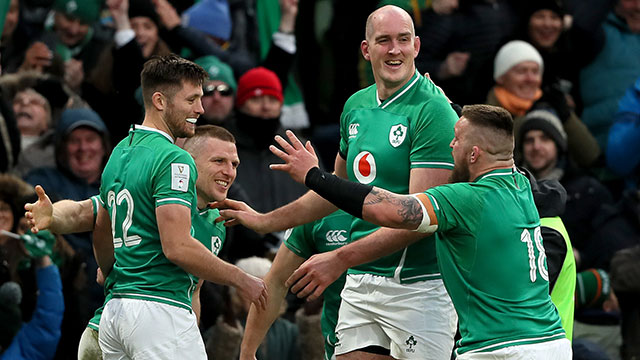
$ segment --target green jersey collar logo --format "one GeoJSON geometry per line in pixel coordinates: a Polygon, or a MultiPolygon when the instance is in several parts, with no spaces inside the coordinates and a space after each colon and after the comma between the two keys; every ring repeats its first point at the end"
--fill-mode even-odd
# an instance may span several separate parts
{"type": "Polygon", "coordinates": [[[404,141],[406,137],[407,131],[407,127],[401,124],[397,124],[397,125],[392,126],[389,133],[389,140],[390,144],[394,147],[397,147],[401,145],[404,141]]]}

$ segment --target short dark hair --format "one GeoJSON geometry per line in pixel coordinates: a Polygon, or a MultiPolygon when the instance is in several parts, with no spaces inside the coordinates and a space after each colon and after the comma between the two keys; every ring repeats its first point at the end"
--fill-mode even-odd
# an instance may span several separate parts
{"type": "Polygon", "coordinates": [[[236,142],[234,135],[226,129],[222,127],[215,125],[200,125],[202,126],[197,126],[195,130],[195,134],[192,138],[194,139],[198,137],[208,137],[218,139],[226,142],[230,142],[235,144],[236,142]]]}
{"type": "Polygon", "coordinates": [[[164,56],[155,56],[146,62],[141,73],[141,84],[144,103],[146,107],[151,104],[151,98],[154,92],[159,91],[164,93],[169,96],[176,92],[182,85],[184,81],[201,86],[208,77],[208,73],[200,66],[190,61],[173,54],[164,56]]]}
{"type": "Polygon", "coordinates": [[[462,108],[462,116],[466,118],[471,123],[474,125],[496,130],[506,136],[513,137],[513,119],[510,113],[503,108],[489,105],[477,104],[479,105],[467,105],[462,108]]]}

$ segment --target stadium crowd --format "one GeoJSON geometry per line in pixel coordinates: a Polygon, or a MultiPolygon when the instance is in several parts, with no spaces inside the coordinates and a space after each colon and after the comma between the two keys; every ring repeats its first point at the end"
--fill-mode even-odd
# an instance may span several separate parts
{"type": "MultiPolygon", "coordinates": [[[[305,197],[308,188],[268,165],[282,162],[268,147],[288,129],[314,145],[322,168],[368,185],[384,167],[405,184],[388,186],[393,192],[412,193],[445,183],[453,166],[448,147],[454,136],[453,125],[415,130],[404,115],[391,119],[393,128],[376,141],[402,148],[404,139],[424,141],[423,148],[441,140],[449,167],[427,169],[433,182],[416,186],[414,148],[407,150],[410,159],[379,158],[377,165],[348,149],[347,141],[366,128],[361,124],[344,125],[360,105],[351,95],[375,83],[380,91],[385,68],[416,63],[410,78],[448,108],[433,103],[423,110],[450,120],[457,105],[487,104],[504,108],[513,117],[514,162],[530,179],[540,217],[559,217],[563,224],[558,247],[543,230],[552,290],[562,286],[565,294],[553,296],[567,338],[572,341],[573,359],[640,359],[640,0],[353,0],[1,0],[0,5],[0,231],[0,359],[101,359],[100,349],[83,348],[88,328],[95,313],[105,303],[105,280],[94,252],[92,232],[103,172],[114,148],[145,120],[146,97],[140,75],[149,60],[176,54],[202,67],[206,73],[196,127],[202,132],[222,127],[231,135],[214,139],[233,144],[230,151],[237,159],[232,167],[215,173],[199,160],[198,129],[194,140],[172,139],[194,157],[199,179],[211,175],[225,189],[209,198],[197,183],[198,202],[236,200],[274,218],[285,213],[271,212],[305,197]],[[372,44],[397,40],[370,36],[380,29],[367,16],[386,4],[403,9],[413,22],[409,36],[418,49],[398,62],[382,60],[372,44]],[[40,184],[53,204],[70,199],[84,206],[68,217],[90,221],[90,227],[33,231],[24,214],[25,204],[43,203],[46,197],[33,187],[40,184]]],[[[198,327],[209,359],[233,360],[253,351],[259,360],[330,359],[334,352],[336,323],[325,329],[329,317],[339,314],[320,299],[304,302],[281,285],[305,259],[376,232],[335,209],[301,223],[288,216],[267,225],[234,224],[225,229],[217,256],[268,285],[270,301],[267,319],[257,318],[250,297],[233,287],[206,281],[194,293],[199,296],[198,327]]],[[[373,359],[400,358],[391,345],[363,343],[361,349],[373,359]]],[[[392,114],[396,94],[377,92],[377,104],[392,114]]],[[[339,304],[344,276],[324,296],[339,304]]],[[[397,253],[395,262],[423,261],[416,246],[412,255],[397,253]]],[[[388,54],[402,53],[404,44],[388,50],[388,54]]],[[[456,323],[455,313],[444,321],[456,323]]],[[[375,311],[396,311],[382,306],[375,311]]]]}

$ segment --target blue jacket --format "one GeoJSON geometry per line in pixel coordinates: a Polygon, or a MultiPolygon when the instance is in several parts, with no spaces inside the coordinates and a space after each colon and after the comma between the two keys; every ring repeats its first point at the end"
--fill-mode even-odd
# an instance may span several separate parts
{"type": "Polygon", "coordinates": [[[14,338],[11,344],[4,353],[0,356],[0,360],[26,360],[53,359],[61,334],[61,326],[64,310],[64,303],[62,291],[62,285],[58,268],[54,264],[37,270],[36,275],[39,292],[34,312],[31,321],[24,324],[14,338]]]}
{"type": "Polygon", "coordinates": [[[620,101],[618,111],[615,116],[615,121],[610,130],[608,138],[608,146],[606,154],[607,164],[615,173],[622,175],[629,175],[636,169],[640,163],[640,78],[638,78],[634,85],[628,89],[624,96],[620,101]]]}
{"type": "Polygon", "coordinates": [[[608,133],[618,107],[618,102],[640,74],[640,33],[632,33],[625,21],[611,12],[603,25],[605,36],[604,47],[596,57],[593,62],[584,68],[580,74],[580,91],[584,106],[581,118],[597,140],[602,150],[606,149],[608,133]]]}

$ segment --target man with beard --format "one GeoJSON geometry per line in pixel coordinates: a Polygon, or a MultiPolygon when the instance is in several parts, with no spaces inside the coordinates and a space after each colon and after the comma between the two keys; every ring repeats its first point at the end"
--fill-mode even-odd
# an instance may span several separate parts
{"type": "MultiPolygon", "coordinates": [[[[282,138],[275,138],[285,151],[272,147],[272,151],[286,163],[272,165],[272,169],[286,171],[297,181],[305,183],[309,188],[349,213],[381,226],[412,230],[430,235],[439,232],[436,248],[443,279],[459,316],[461,339],[456,350],[456,359],[571,359],[571,346],[565,335],[558,313],[549,296],[549,277],[538,216],[529,180],[515,169],[513,157],[513,121],[507,110],[487,105],[473,105],[464,108],[460,119],[455,126],[455,136],[450,144],[455,165],[450,180],[453,184],[441,185],[413,195],[401,195],[376,187],[347,181],[319,170],[311,143],[304,145],[291,133],[287,133],[291,144],[282,138]]],[[[299,267],[287,281],[287,285],[295,284],[291,290],[312,300],[320,295],[324,289],[346,269],[403,248],[416,241],[390,237],[383,239],[362,239],[330,252],[316,255],[299,267]]]]}
{"type": "Polygon", "coordinates": [[[113,272],[112,298],[106,303],[100,322],[99,341],[105,359],[128,357],[137,358],[174,359],[178,357],[193,359],[207,359],[204,346],[191,305],[191,297],[197,283],[192,276],[235,287],[259,307],[265,302],[266,290],[262,281],[219,259],[200,242],[191,236],[191,218],[196,215],[198,204],[195,189],[197,171],[192,155],[173,144],[176,138],[194,136],[196,120],[202,112],[202,84],[208,75],[200,66],[174,55],[151,59],[145,65],[141,74],[142,91],[145,108],[145,118],[141,126],[134,126],[128,136],[117,145],[104,170],[100,192],[100,201],[94,233],[94,247],[97,261],[105,276],[113,272]]]}
{"type": "MultiPolygon", "coordinates": [[[[396,6],[384,6],[373,12],[367,20],[365,38],[360,45],[364,60],[371,62],[375,84],[357,92],[346,102],[340,121],[340,147],[335,162],[335,174],[355,182],[379,186],[400,193],[418,192],[446,182],[453,166],[448,144],[453,137],[453,128],[457,118],[447,100],[434,84],[416,70],[414,60],[420,49],[420,39],[416,37],[412,19],[407,12],[396,6]]],[[[449,359],[453,347],[456,322],[455,311],[443,285],[435,253],[435,241],[433,236],[376,261],[349,269],[339,312],[336,352],[339,359],[387,359],[391,358],[428,359],[449,359]]],[[[272,232],[314,221],[335,211],[335,207],[312,192],[307,192],[302,198],[266,214],[259,214],[243,224],[259,232],[272,232]]],[[[355,218],[349,237],[352,242],[364,238],[381,239],[394,238],[419,240],[424,235],[395,229],[382,229],[376,225],[355,218]]]]}

